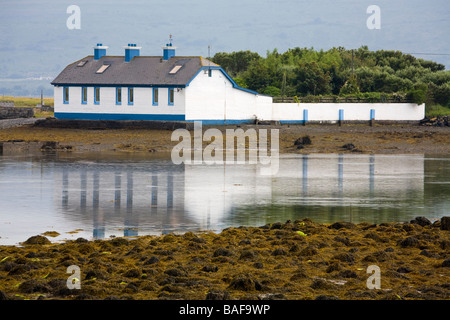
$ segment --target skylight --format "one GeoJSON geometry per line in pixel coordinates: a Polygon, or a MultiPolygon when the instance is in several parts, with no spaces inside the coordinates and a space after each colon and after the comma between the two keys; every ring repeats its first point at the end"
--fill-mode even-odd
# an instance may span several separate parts
{"type": "Polygon", "coordinates": [[[85,60],[82,60],[84,61],[80,61],[77,65],[78,67],[82,67],[89,61],[85,60]]]}
{"type": "Polygon", "coordinates": [[[176,74],[178,71],[182,66],[181,65],[177,65],[168,73],[171,74],[176,74]]]}
{"type": "Polygon", "coordinates": [[[111,65],[108,64],[104,64],[106,65],[102,65],[96,72],[97,74],[101,74],[102,73],[111,65]]]}

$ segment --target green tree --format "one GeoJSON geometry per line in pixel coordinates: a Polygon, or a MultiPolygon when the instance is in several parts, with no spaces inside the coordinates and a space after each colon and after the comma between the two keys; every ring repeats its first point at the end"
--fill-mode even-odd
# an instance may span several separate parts
{"type": "Polygon", "coordinates": [[[271,84],[271,80],[268,67],[262,60],[258,60],[252,62],[248,68],[243,74],[242,77],[249,89],[260,92],[264,91],[264,88],[271,84]]]}
{"type": "Polygon", "coordinates": [[[248,88],[248,86],[245,80],[246,79],[244,79],[240,77],[237,77],[233,79],[238,86],[242,88],[248,88]]]}
{"type": "Polygon", "coordinates": [[[277,97],[281,96],[281,90],[279,88],[272,86],[268,86],[264,89],[263,93],[267,95],[274,96],[272,97],[277,97]]]}
{"type": "Polygon", "coordinates": [[[417,104],[422,104],[426,101],[427,97],[428,86],[426,84],[422,83],[414,86],[414,88],[410,90],[408,90],[407,95],[407,97],[417,104]]]}
{"type": "Polygon", "coordinates": [[[432,102],[433,102],[440,105],[450,107],[450,82],[448,82],[438,86],[433,83],[429,83],[429,94],[432,98],[432,102]]]}
{"type": "Polygon", "coordinates": [[[302,63],[299,67],[297,73],[297,91],[303,95],[320,95],[327,94],[331,93],[331,87],[330,83],[331,79],[329,72],[324,72],[319,66],[317,62],[313,61],[312,62],[302,63]]]}
{"type": "Polygon", "coordinates": [[[419,84],[425,84],[428,88],[425,93],[426,101],[432,102],[437,101],[445,106],[448,102],[448,88],[450,84],[450,71],[446,71],[443,65],[431,61],[427,61],[399,51],[387,50],[370,51],[367,46],[362,46],[358,49],[349,50],[342,47],[320,50],[296,47],[281,54],[276,48],[267,52],[264,58],[251,51],[242,51],[230,53],[221,52],[216,54],[212,60],[223,67],[235,80],[241,86],[263,93],[290,97],[294,96],[339,94],[356,96],[366,98],[363,94],[372,93],[370,99],[376,99],[395,93],[395,97],[404,97],[408,96],[416,101],[422,101],[424,96],[423,87],[419,84]]]}
{"type": "Polygon", "coordinates": [[[248,50],[246,51],[240,51],[231,53],[227,53],[223,52],[217,53],[214,56],[211,60],[215,63],[223,67],[226,72],[230,74],[230,76],[234,77],[238,75],[247,70],[250,64],[254,61],[260,60],[261,56],[257,53],[248,50]]]}
{"type": "Polygon", "coordinates": [[[339,93],[340,95],[357,94],[360,92],[359,87],[357,81],[356,75],[352,74],[349,78],[341,88],[339,93]]]}

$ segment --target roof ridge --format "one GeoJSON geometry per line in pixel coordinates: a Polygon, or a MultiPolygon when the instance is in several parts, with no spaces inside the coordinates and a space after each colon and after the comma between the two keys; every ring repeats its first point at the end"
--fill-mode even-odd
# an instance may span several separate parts
{"type": "MultiPolygon", "coordinates": [[[[175,59],[192,58],[197,58],[201,60],[205,60],[217,65],[209,59],[202,56],[190,55],[188,56],[174,56],[169,59],[169,60],[175,58],[175,59]]],[[[106,58],[125,58],[125,56],[121,55],[105,55],[98,59],[98,60],[106,58]]],[[[163,56],[144,55],[141,55],[137,56],[132,57],[134,58],[163,58],[163,56]]],[[[89,55],[85,57],[74,62],[75,63],[87,58],[91,58],[95,56],[93,55],[89,55]]]]}
{"type": "Polygon", "coordinates": [[[89,57],[91,57],[89,55],[76,61],[66,66],[66,68],[72,65],[76,64],[89,57]]]}
{"type": "Polygon", "coordinates": [[[204,66],[219,66],[219,67],[221,66],[215,63],[209,59],[205,58],[201,56],[200,57],[201,61],[201,65],[204,66]]]}

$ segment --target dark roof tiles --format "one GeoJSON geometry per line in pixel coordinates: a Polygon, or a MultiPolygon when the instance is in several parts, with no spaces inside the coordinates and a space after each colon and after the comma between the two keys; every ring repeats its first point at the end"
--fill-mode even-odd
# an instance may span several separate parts
{"type": "Polygon", "coordinates": [[[142,56],[136,56],[129,62],[125,62],[123,56],[103,56],[98,60],[94,60],[94,56],[88,56],[69,65],[53,80],[51,84],[56,85],[90,85],[157,86],[165,85],[176,86],[185,86],[198,72],[203,66],[218,66],[208,60],[201,57],[182,57],[175,56],[166,61],[162,61],[162,57],[142,56]],[[103,64],[111,64],[103,73],[96,73],[103,64]],[[177,64],[182,66],[176,73],[170,74],[170,72],[177,64]],[[88,61],[82,66],[78,66],[81,61],[88,61]]]}

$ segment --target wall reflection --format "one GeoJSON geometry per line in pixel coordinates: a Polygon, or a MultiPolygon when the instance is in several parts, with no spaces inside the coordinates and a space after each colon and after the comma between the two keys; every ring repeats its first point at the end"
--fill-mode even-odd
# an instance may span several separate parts
{"type": "Polygon", "coordinates": [[[280,166],[278,174],[274,176],[259,176],[258,166],[185,166],[185,206],[188,213],[204,228],[211,228],[217,225],[261,225],[266,223],[269,218],[276,222],[299,217],[308,217],[323,221],[335,219],[348,219],[348,211],[364,213],[369,208],[373,211],[390,211],[398,215],[403,210],[410,210],[415,207],[411,203],[423,206],[424,174],[424,156],[386,156],[364,155],[318,155],[287,156],[280,159],[280,166]],[[283,211],[288,212],[283,217],[283,211]]]}
{"type": "Polygon", "coordinates": [[[130,163],[66,163],[55,171],[55,179],[61,187],[56,189],[57,206],[63,212],[66,219],[81,221],[92,228],[94,238],[105,238],[108,229],[115,229],[115,235],[134,236],[144,233],[165,233],[176,231],[217,229],[242,222],[244,217],[263,224],[266,218],[251,209],[267,206],[301,206],[305,208],[327,208],[336,212],[335,208],[349,208],[370,207],[376,209],[413,198],[415,202],[423,200],[424,178],[424,156],[325,155],[281,156],[278,175],[261,177],[259,165],[174,165],[169,161],[130,163]]]}

